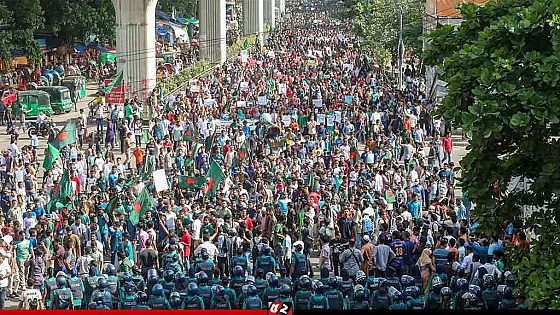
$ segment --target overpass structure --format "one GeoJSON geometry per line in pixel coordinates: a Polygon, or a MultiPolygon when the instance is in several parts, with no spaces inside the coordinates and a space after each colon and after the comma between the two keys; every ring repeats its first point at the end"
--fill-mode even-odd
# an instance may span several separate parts
{"type": "MultiPolygon", "coordinates": [[[[156,86],[156,54],[155,13],[157,0],[112,0],[116,15],[117,37],[117,56],[116,63],[118,68],[123,71],[124,84],[131,94],[136,94],[145,100],[156,86]]],[[[226,58],[226,0],[199,0],[199,10],[200,32],[199,37],[201,58],[209,60],[211,64],[222,64],[226,58]]],[[[243,36],[256,35],[261,45],[263,41],[264,23],[269,24],[273,28],[276,22],[285,12],[285,0],[243,0],[243,36]]]]}

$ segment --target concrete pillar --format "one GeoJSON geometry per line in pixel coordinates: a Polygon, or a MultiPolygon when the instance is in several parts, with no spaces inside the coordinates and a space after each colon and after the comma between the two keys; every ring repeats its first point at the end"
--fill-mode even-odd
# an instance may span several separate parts
{"type": "MultiPolygon", "coordinates": [[[[124,85],[130,88],[127,96],[131,96],[137,93],[139,98],[143,99],[145,105],[148,97],[156,84],[156,53],[155,20],[155,12],[157,0],[112,0],[115,10],[116,15],[117,55],[116,62],[118,70],[123,70],[123,75],[124,85]]],[[[147,113],[147,107],[146,105],[143,112],[147,113]]]]}
{"type": "Polygon", "coordinates": [[[246,36],[253,35],[257,35],[258,40],[261,45],[263,44],[263,15],[264,13],[263,0],[243,0],[243,35],[246,36]]]}
{"type": "Polygon", "coordinates": [[[275,20],[276,22],[275,15],[275,0],[265,0],[263,1],[264,7],[264,14],[263,12],[264,23],[269,25],[270,29],[271,32],[275,27],[275,20]]]}
{"type": "Polygon", "coordinates": [[[285,0],[276,0],[276,5],[279,9],[280,13],[281,16],[285,11],[285,0]]]}
{"type": "Polygon", "coordinates": [[[226,0],[199,0],[200,28],[199,38],[201,59],[208,59],[212,65],[221,64],[226,61],[226,52],[227,48],[226,41],[226,0]]]}

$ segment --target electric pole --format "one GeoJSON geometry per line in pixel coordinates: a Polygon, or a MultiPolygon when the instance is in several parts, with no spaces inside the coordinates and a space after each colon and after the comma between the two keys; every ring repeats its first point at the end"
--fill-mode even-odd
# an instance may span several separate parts
{"type": "Polygon", "coordinates": [[[403,79],[403,69],[402,71],[403,63],[403,37],[402,39],[403,28],[402,19],[403,17],[402,2],[401,2],[399,10],[399,32],[398,47],[399,61],[398,63],[399,67],[398,88],[398,89],[402,89],[403,79]]]}

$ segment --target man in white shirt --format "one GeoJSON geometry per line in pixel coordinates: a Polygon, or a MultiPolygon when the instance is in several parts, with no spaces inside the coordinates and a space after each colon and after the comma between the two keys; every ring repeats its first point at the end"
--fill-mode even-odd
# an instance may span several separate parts
{"type": "Polygon", "coordinates": [[[202,223],[197,213],[192,214],[193,221],[191,225],[191,235],[193,242],[193,247],[195,248],[201,243],[200,232],[202,225],[202,223]]]}
{"type": "Polygon", "coordinates": [[[20,297],[19,310],[43,310],[44,308],[41,292],[34,288],[33,280],[28,279],[27,283],[27,287],[20,297]]]}
{"type": "Polygon", "coordinates": [[[210,242],[210,238],[208,235],[204,235],[203,238],[203,243],[201,244],[197,247],[196,248],[194,252],[195,257],[200,255],[201,252],[204,247],[206,249],[209,256],[213,261],[217,261],[218,250],[216,246],[212,243],[210,242]]]}
{"type": "Polygon", "coordinates": [[[9,282],[12,272],[7,260],[9,258],[6,258],[2,255],[0,255],[0,310],[4,309],[5,298],[7,294],[9,282]]]}
{"type": "Polygon", "coordinates": [[[461,267],[466,271],[468,271],[473,261],[473,250],[471,246],[465,246],[465,252],[466,254],[464,258],[461,267]]]}

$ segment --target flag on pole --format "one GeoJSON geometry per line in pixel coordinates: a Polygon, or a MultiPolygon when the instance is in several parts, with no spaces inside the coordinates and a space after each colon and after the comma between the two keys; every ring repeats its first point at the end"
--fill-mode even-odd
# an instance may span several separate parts
{"type": "Polygon", "coordinates": [[[205,191],[207,196],[211,196],[214,195],[220,183],[225,179],[225,175],[219,165],[212,159],[211,162],[209,171],[207,176],[209,179],[209,181],[205,191]]]}
{"type": "Polygon", "coordinates": [[[184,140],[186,141],[190,141],[194,139],[196,135],[196,132],[193,127],[192,124],[188,123],[187,124],[187,128],[185,131],[184,136],[184,140]]]}
{"type": "Polygon", "coordinates": [[[239,160],[243,161],[248,158],[250,154],[248,149],[245,143],[243,143],[239,149],[238,154],[238,156],[239,160]]]}
{"type": "Polygon", "coordinates": [[[142,137],[142,142],[145,143],[149,143],[150,140],[153,139],[153,138],[149,132],[149,130],[145,129],[147,130],[144,130],[142,137]]]}
{"type": "Polygon", "coordinates": [[[45,159],[43,163],[43,168],[48,171],[52,166],[54,162],[58,157],[60,155],[60,151],[55,147],[49,143],[48,146],[45,151],[45,159]]]}
{"type": "Polygon", "coordinates": [[[309,188],[310,192],[315,192],[315,186],[314,173],[312,169],[308,172],[308,177],[307,181],[309,188]]]}
{"type": "Polygon", "coordinates": [[[136,225],[139,221],[139,218],[147,211],[153,206],[153,200],[148,190],[144,187],[140,193],[137,197],[133,205],[133,210],[129,214],[129,218],[132,224],[136,225]]]}
{"type": "Polygon", "coordinates": [[[191,154],[185,165],[187,168],[194,163],[198,154],[199,149],[204,146],[201,143],[197,142],[194,145],[194,147],[191,154]]]}
{"type": "Polygon", "coordinates": [[[245,39],[243,43],[242,49],[245,50],[249,47],[249,44],[248,39],[245,39]]]}
{"type": "Polygon", "coordinates": [[[123,84],[123,71],[121,70],[117,75],[105,88],[105,94],[110,94],[114,88],[121,87],[123,84]]]}
{"type": "Polygon", "coordinates": [[[201,188],[205,186],[206,184],[206,178],[203,176],[194,176],[180,175],[179,178],[178,184],[179,188],[184,189],[192,189],[201,188]]]}
{"type": "Polygon", "coordinates": [[[76,127],[77,127],[75,122],[68,122],[65,126],[58,134],[54,140],[53,145],[56,149],[60,150],[61,148],[65,146],[76,142],[76,127]]]}
{"type": "Polygon", "coordinates": [[[71,198],[73,194],[73,186],[70,179],[70,173],[68,168],[66,168],[61,179],[59,183],[58,198],[59,199],[69,198],[66,200],[70,200],[73,198],[71,198]]]}

